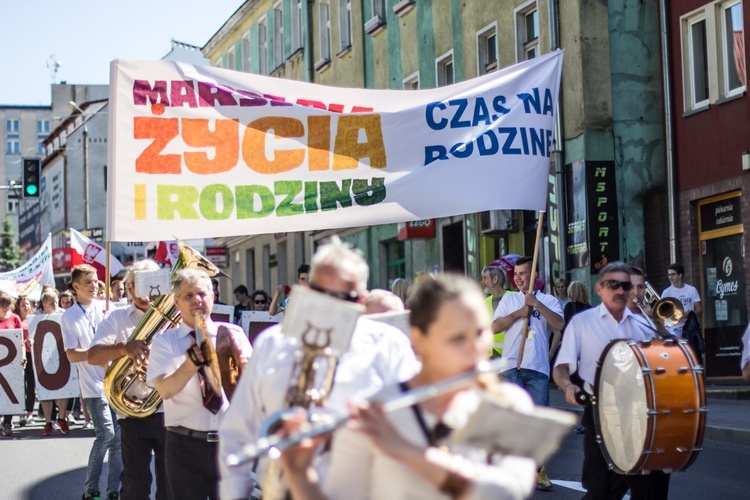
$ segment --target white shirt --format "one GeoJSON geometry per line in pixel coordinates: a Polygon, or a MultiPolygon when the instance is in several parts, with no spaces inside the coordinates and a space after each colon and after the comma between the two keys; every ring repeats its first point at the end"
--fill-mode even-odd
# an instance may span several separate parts
{"type": "Polygon", "coordinates": [[[654,338],[654,332],[644,319],[634,314],[626,307],[623,314],[622,320],[618,323],[603,303],[598,306],[579,313],[572,317],[567,325],[560,349],[557,356],[556,366],[566,364],[576,367],[581,378],[590,385],[594,386],[597,362],[610,341],[618,339],[628,339],[638,341],[648,340],[654,338]]]}
{"type": "MultiPolygon", "coordinates": [[[[529,335],[526,341],[521,368],[533,370],[549,376],[550,372],[549,349],[549,335],[551,327],[538,310],[534,309],[529,322],[529,335]]],[[[503,345],[503,358],[507,360],[509,369],[516,369],[520,348],[523,324],[523,319],[518,319],[506,330],[503,345]]],[[[525,295],[521,293],[505,294],[496,310],[493,319],[508,316],[525,305],[525,295]]],[[[563,318],[563,313],[560,307],[560,303],[556,297],[539,292],[535,292],[536,298],[554,313],[563,318]]]]}
{"type": "MultiPolygon", "coordinates": [[[[104,318],[103,303],[95,301],[88,305],[83,305],[77,302],[63,313],[61,321],[64,349],[79,349],[88,350],[92,344],[96,329],[104,318]]],[[[104,397],[103,381],[105,372],[105,367],[98,365],[91,365],[87,361],[77,362],[81,395],[85,398],[95,398],[104,397]]]]}
{"type": "Polygon", "coordinates": [[[682,288],[678,288],[671,286],[665,289],[661,295],[662,298],[674,298],[679,299],[683,306],[684,315],[678,324],[673,327],[667,328],[670,332],[679,338],[682,338],[682,330],[685,324],[687,315],[689,311],[694,311],[696,302],[701,302],[700,296],[696,288],[684,283],[682,288]]]}
{"type": "MultiPolygon", "coordinates": [[[[345,427],[335,432],[332,446],[330,467],[324,485],[324,491],[330,500],[367,499],[405,500],[420,499],[446,499],[450,498],[418,475],[407,465],[380,452],[364,434],[345,427]]],[[[493,463],[486,464],[487,455],[486,451],[457,446],[448,440],[437,444],[444,444],[451,450],[451,455],[445,457],[448,470],[460,471],[474,479],[474,486],[467,497],[473,499],[517,499],[530,497],[535,483],[536,465],[532,459],[512,456],[493,457],[493,463]]],[[[406,440],[418,446],[427,448],[429,443],[413,412],[412,407],[388,413],[387,418],[406,440]]],[[[457,395],[443,419],[448,422],[447,414],[452,412],[457,421],[466,421],[478,406],[479,390],[467,390],[457,395]]],[[[504,384],[504,389],[518,407],[533,408],[530,398],[521,387],[504,384]]],[[[398,386],[390,386],[379,392],[375,397],[384,401],[402,393],[398,386]]],[[[423,410],[422,415],[428,428],[434,427],[438,418],[423,410]]]]}
{"type": "MultiPolygon", "coordinates": [[[[171,398],[164,401],[165,415],[165,426],[180,426],[199,431],[217,431],[219,423],[219,418],[229,405],[226,395],[224,395],[224,404],[220,412],[215,415],[204,407],[202,398],[198,373],[195,373],[182,390],[171,398]]],[[[178,327],[167,330],[154,338],[150,351],[147,372],[147,383],[152,386],[153,379],[161,375],[168,376],[175,372],[188,359],[186,352],[194,338],[188,334],[194,329],[182,323],[178,327]]],[[[207,331],[215,345],[218,326],[224,326],[230,331],[243,359],[250,359],[252,348],[247,337],[238,326],[228,323],[217,323],[207,320],[206,325],[207,331]]]]}
{"type": "MultiPolygon", "coordinates": [[[[99,324],[91,346],[102,345],[113,345],[118,343],[127,342],[136,327],[145,314],[144,312],[136,308],[134,304],[131,304],[126,307],[121,307],[114,310],[99,324]]],[[[159,405],[157,412],[163,412],[163,405],[159,405]]],[[[118,419],[125,418],[127,416],[117,413],[118,419]]]]}
{"type": "Polygon", "coordinates": [[[741,371],[747,363],[750,363],[750,326],[749,324],[742,338],[742,345],[743,345],[741,361],[740,366],[741,371]]]}
{"type": "MultiPolygon", "coordinates": [[[[228,455],[240,452],[246,444],[257,442],[262,423],[273,413],[287,407],[286,396],[298,341],[282,334],[281,325],[275,325],[262,332],[254,343],[255,353],[242,376],[233,396],[233,400],[219,428],[220,497],[230,499],[249,497],[252,485],[252,463],[241,467],[228,468],[224,463],[228,455]]],[[[335,375],[334,386],[325,406],[343,412],[347,401],[370,394],[385,386],[409,379],[420,369],[406,335],[390,325],[360,317],[353,333],[349,350],[340,359],[335,375]]],[[[265,461],[261,462],[256,474],[262,481],[265,471],[265,461]]]]}

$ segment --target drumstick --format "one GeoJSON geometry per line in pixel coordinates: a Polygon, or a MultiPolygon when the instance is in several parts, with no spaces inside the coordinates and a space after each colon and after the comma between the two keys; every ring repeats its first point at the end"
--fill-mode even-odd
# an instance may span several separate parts
{"type": "MultiPolygon", "coordinates": [[[[546,212],[539,212],[539,216],[537,224],[537,228],[535,244],[529,284],[529,289],[528,293],[534,293],[536,274],[537,261],[542,229],[544,214],[546,212]]],[[[525,343],[528,337],[528,333],[531,314],[524,319],[522,331],[522,335],[517,365],[517,370],[520,371],[525,349],[525,343]]]]}

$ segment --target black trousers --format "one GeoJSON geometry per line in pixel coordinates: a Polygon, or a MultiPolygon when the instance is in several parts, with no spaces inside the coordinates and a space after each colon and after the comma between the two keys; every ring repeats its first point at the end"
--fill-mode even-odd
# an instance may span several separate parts
{"type": "Polygon", "coordinates": [[[667,500],[670,475],[659,471],[654,471],[649,474],[627,475],[622,475],[610,470],[599,445],[596,441],[596,434],[592,406],[591,404],[585,406],[582,423],[585,428],[584,437],[584,458],[582,474],[582,483],[587,492],[582,498],[600,500],[621,499],[630,488],[631,500],[667,500]]]}
{"type": "Polygon", "coordinates": [[[218,443],[181,435],[167,430],[166,445],[166,467],[171,497],[176,500],[218,500],[218,480],[217,459],[218,443]]]}
{"type": "Polygon", "coordinates": [[[151,491],[152,477],[150,465],[153,451],[156,480],[156,500],[170,500],[165,461],[166,432],[163,413],[155,413],[145,418],[126,418],[118,420],[121,434],[121,450],[123,466],[122,485],[121,495],[124,500],[148,499],[151,491]]]}
{"type": "Polygon", "coordinates": [[[33,367],[33,354],[30,352],[25,352],[27,362],[24,369],[25,389],[25,409],[28,414],[34,410],[35,397],[35,381],[33,367]]]}

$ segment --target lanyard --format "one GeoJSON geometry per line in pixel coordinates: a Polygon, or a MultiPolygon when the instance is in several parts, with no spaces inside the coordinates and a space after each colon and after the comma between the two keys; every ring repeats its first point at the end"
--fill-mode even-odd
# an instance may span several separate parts
{"type": "Polygon", "coordinates": [[[84,309],[80,303],[81,302],[76,302],[76,303],[83,312],[85,317],[91,328],[93,333],[95,334],[96,330],[86,310],[87,309],[84,309]]]}

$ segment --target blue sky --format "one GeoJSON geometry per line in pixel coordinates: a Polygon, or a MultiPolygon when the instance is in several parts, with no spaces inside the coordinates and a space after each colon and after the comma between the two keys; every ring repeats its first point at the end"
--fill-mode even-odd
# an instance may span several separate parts
{"type": "Polygon", "coordinates": [[[56,82],[65,81],[71,84],[107,84],[109,76],[109,61],[118,58],[141,59],[159,59],[169,52],[171,39],[202,46],[212,37],[235,10],[242,4],[242,0],[0,0],[0,104],[49,105],[51,74],[47,66],[52,53],[60,63],[56,82]]]}

